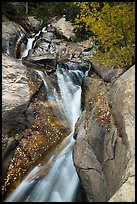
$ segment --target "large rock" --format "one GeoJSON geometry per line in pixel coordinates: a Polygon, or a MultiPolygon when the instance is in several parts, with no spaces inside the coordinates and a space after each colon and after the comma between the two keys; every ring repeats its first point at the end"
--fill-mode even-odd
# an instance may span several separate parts
{"type": "Polygon", "coordinates": [[[17,60],[3,54],[2,57],[2,151],[2,156],[3,160],[2,164],[3,172],[3,178],[5,177],[8,166],[12,156],[12,153],[15,147],[15,136],[17,132],[23,130],[27,124],[27,122],[24,114],[24,110],[25,110],[30,99],[30,89],[28,84],[27,71],[25,67],[18,61],[17,60]]]}
{"type": "Polygon", "coordinates": [[[31,125],[34,119],[34,117],[32,111],[26,112],[29,105],[33,97],[41,85],[42,81],[34,71],[28,69],[18,60],[3,54],[2,57],[2,149],[2,153],[4,173],[3,177],[5,176],[7,167],[8,167],[14,149],[18,143],[19,138],[15,137],[17,133],[22,131],[24,130],[31,125]],[[30,116],[31,118],[33,117],[30,121],[30,116]],[[37,81],[34,80],[36,79],[37,81]]]}
{"type": "Polygon", "coordinates": [[[27,73],[27,69],[22,65],[21,61],[17,61],[17,60],[7,56],[2,55],[2,79],[3,77],[2,84],[2,111],[4,112],[10,110],[27,103],[30,99],[30,91],[28,83],[27,73]]]}
{"type": "Polygon", "coordinates": [[[92,61],[92,67],[95,71],[104,81],[109,82],[114,82],[122,73],[123,75],[124,70],[122,69],[116,69],[112,67],[104,66],[103,66],[98,63],[94,61],[92,61]]]}
{"type": "Polygon", "coordinates": [[[42,23],[42,20],[41,22],[39,21],[35,18],[33,17],[35,16],[28,16],[26,20],[25,19],[25,24],[28,24],[29,28],[30,26],[30,31],[34,31],[32,30],[36,31],[40,31],[39,30],[42,23]]]}
{"type": "MultiPolygon", "coordinates": [[[[86,195],[87,202],[105,202],[109,200],[121,186],[123,190],[123,195],[119,198],[121,190],[119,191],[119,195],[116,200],[116,195],[114,200],[118,201],[122,200],[129,184],[132,186],[132,192],[129,189],[131,197],[127,199],[133,202],[134,198],[134,125],[134,68],[131,69],[120,77],[115,83],[112,88],[108,87],[104,84],[103,80],[97,78],[86,78],[84,84],[83,98],[84,110],[76,125],[74,136],[76,141],[73,154],[74,164],[80,178],[82,186],[86,195]],[[121,96],[128,89],[127,95],[121,96]],[[127,180],[128,185],[122,184],[127,180]],[[129,88],[125,84],[127,80],[129,88]],[[131,114],[127,113],[129,109],[131,114]],[[131,150],[133,144],[133,150],[131,150]]],[[[124,200],[126,202],[126,195],[124,200]]]]}
{"type": "Polygon", "coordinates": [[[2,52],[5,53],[6,53],[12,56],[16,56],[15,51],[16,53],[16,43],[18,39],[26,34],[26,32],[21,25],[18,24],[11,21],[4,21],[6,22],[2,22],[2,52]]]}
{"type": "Polygon", "coordinates": [[[65,18],[61,18],[61,19],[56,22],[57,23],[52,23],[52,26],[56,28],[57,33],[58,33],[63,36],[67,39],[69,40],[73,38],[74,36],[73,30],[74,28],[70,22],[66,21],[66,19],[65,18]]]}
{"type": "Polygon", "coordinates": [[[135,66],[132,66],[129,70],[124,73],[113,85],[111,90],[112,112],[114,116],[117,125],[120,131],[123,136],[125,141],[124,142],[126,143],[130,150],[130,160],[128,164],[128,166],[123,176],[123,184],[122,186],[110,200],[110,202],[135,202],[135,66]]]}
{"type": "Polygon", "coordinates": [[[11,21],[4,21],[6,22],[2,22],[2,37],[6,39],[6,40],[10,40],[14,35],[15,34],[20,32],[21,34],[21,32],[25,33],[25,31],[22,27],[22,26],[18,24],[11,21]]]}

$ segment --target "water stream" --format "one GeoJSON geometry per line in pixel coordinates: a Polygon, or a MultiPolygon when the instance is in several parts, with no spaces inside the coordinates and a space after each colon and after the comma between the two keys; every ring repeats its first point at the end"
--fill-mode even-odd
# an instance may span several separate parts
{"type": "MultiPolygon", "coordinates": [[[[82,77],[84,77],[84,72],[76,69],[72,69],[70,64],[70,69],[66,69],[59,65],[58,64],[56,71],[56,75],[59,89],[59,93],[53,85],[45,71],[37,71],[43,81],[45,85],[48,101],[54,101],[57,105],[58,109],[60,110],[60,114],[66,119],[72,130],[71,134],[67,136],[56,150],[49,160],[48,163],[42,164],[41,163],[36,166],[31,171],[23,180],[20,184],[14,191],[4,202],[74,202],[76,198],[76,194],[78,189],[79,181],[75,168],[73,164],[72,155],[72,151],[75,140],[73,138],[74,127],[77,120],[80,115],[81,111],[81,87],[82,77]],[[41,176],[40,175],[43,171],[47,172],[41,176]],[[48,171],[45,170],[48,169],[48,171]]],[[[32,45],[34,38],[28,40],[27,47],[23,54],[22,58],[23,57],[27,56],[28,52],[32,45]]]]}

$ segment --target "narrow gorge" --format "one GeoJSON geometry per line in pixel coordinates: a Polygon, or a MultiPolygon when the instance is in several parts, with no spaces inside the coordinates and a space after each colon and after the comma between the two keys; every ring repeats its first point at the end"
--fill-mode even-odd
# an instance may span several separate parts
{"type": "Polygon", "coordinates": [[[135,64],[126,70],[100,66],[97,62],[92,61],[93,49],[95,45],[94,38],[90,38],[79,42],[74,42],[73,25],[64,18],[59,19],[53,18],[50,24],[42,29],[40,22],[35,19],[31,18],[27,21],[27,31],[20,25],[11,21],[5,20],[2,24],[2,185],[2,190],[3,202],[115,202],[135,202],[135,87],[135,64]]]}

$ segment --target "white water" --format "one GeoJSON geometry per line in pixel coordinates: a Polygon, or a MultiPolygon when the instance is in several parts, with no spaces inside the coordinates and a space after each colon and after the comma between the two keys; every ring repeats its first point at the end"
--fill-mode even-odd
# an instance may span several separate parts
{"type": "Polygon", "coordinates": [[[23,52],[22,51],[22,55],[20,59],[21,60],[23,60],[21,59],[25,57],[29,55],[28,54],[29,50],[33,49],[31,48],[34,47],[35,43],[34,44],[33,46],[33,43],[35,40],[37,36],[38,37],[40,33],[40,30],[34,37],[30,38],[28,38],[28,41],[26,46],[23,52]]]}
{"type": "Polygon", "coordinates": [[[60,71],[60,69],[58,66],[57,71],[58,83],[59,85],[61,96],[64,106],[64,111],[69,123],[71,124],[72,128],[73,129],[78,117],[79,117],[81,108],[81,86],[75,85],[71,78],[71,76],[72,78],[74,73],[77,74],[78,77],[82,78],[83,74],[83,73],[77,70],[70,71],[72,70],[66,70],[62,68],[60,71]],[[79,72],[80,72],[81,76],[79,76],[79,72]]]}
{"type": "Polygon", "coordinates": [[[74,168],[72,158],[72,150],[74,142],[73,138],[73,134],[72,133],[66,138],[65,138],[60,147],[65,146],[65,148],[58,155],[58,150],[51,158],[48,164],[45,164],[45,166],[41,166],[41,165],[35,167],[11,195],[7,198],[5,202],[22,202],[20,201],[29,202],[72,202],[75,200],[75,196],[77,191],[79,180],[74,168]],[[40,171],[48,166],[49,164],[50,166],[50,170],[47,175],[43,176],[40,180],[39,178],[40,177],[36,175],[39,175],[40,171]],[[31,191],[29,190],[32,189],[31,191]]]}
{"type": "Polygon", "coordinates": [[[27,56],[30,49],[31,51],[32,47],[32,46],[35,39],[35,37],[31,38],[28,38],[28,40],[25,50],[23,51],[21,59],[27,56]]]}
{"type": "Polygon", "coordinates": [[[73,134],[75,124],[80,114],[81,110],[81,84],[75,84],[75,77],[83,77],[83,73],[77,70],[66,70],[58,67],[56,72],[58,84],[60,89],[60,93],[57,93],[56,89],[54,88],[47,75],[40,71],[38,72],[44,82],[47,93],[48,99],[54,101],[58,105],[58,109],[62,105],[61,111],[63,107],[63,113],[62,113],[67,120],[70,125],[72,129],[72,133],[66,137],[50,159],[49,162],[44,165],[39,164],[25,177],[21,183],[9,197],[4,202],[74,202],[76,194],[78,188],[79,180],[75,168],[73,164],[72,155],[72,151],[74,143],[73,134]],[[50,169],[43,177],[39,176],[42,170],[47,168],[50,169]]]}

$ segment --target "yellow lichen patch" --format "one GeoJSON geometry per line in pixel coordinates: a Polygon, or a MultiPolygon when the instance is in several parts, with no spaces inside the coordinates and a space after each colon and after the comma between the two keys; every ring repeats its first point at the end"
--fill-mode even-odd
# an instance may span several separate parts
{"type": "MultiPolygon", "coordinates": [[[[42,103],[40,105],[40,102],[38,106],[37,104],[37,111],[33,110],[35,111],[35,120],[31,128],[25,130],[22,134],[22,138],[20,142],[18,147],[15,152],[12,160],[9,167],[2,190],[5,192],[7,191],[10,192],[14,190],[19,184],[27,173],[36,165],[41,162],[47,155],[51,153],[64,138],[69,135],[71,131],[68,126],[67,122],[61,119],[57,118],[56,113],[54,108],[55,107],[50,104],[46,106],[42,103]],[[53,108],[48,108],[51,107],[53,108]]],[[[36,107],[36,103],[35,106],[33,107],[36,107]]]]}
{"type": "Polygon", "coordinates": [[[103,95],[103,93],[102,95],[101,93],[97,95],[97,99],[95,108],[94,113],[95,116],[97,121],[101,123],[100,124],[103,126],[101,127],[105,127],[105,129],[109,131],[110,127],[110,122],[111,112],[109,106],[109,105],[105,99],[103,95]]]}
{"type": "Polygon", "coordinates": [[[2,185],[2,190],[6,191],[9,185],[12,183],[12,188],[16,187],[17,182],[15,181],[20,182],[16,180],[18,180],[22,179],[21,178],[23,174],[24,175],[26,171],[26,167],[27,167],[29,163],[29,159],[28,158],[24,152],[20,147],[18,147],[15,152],[13,159],[12,159],[8,169],[7,177],[6,178],[3,187],[2,185]]]}

